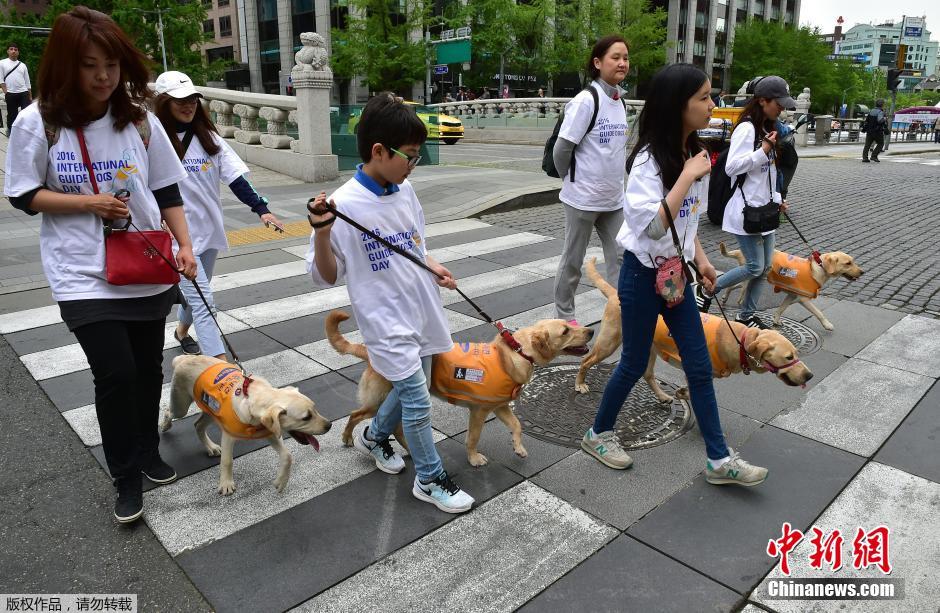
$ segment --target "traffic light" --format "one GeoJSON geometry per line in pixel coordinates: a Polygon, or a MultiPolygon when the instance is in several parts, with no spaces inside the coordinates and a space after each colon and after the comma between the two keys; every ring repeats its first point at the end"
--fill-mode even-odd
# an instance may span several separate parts
{"type": "Polygon", "coordinates": [[[887,73],[887,89],[890,91],[896,91],[901,83],[901,79],[900,76],[902,71],[898,69],[889,69],[887,73]]]}
{"type": "Polygon", "coordinates": [[[902,70],[905,68],[907,51],[908,45],[904,44],[899,44],[897,49],[896,62],[896,69],[902,70]]]}

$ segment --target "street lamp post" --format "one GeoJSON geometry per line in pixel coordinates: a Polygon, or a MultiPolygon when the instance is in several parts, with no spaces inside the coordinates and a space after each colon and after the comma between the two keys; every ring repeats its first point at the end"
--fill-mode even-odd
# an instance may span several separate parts
{"type": "Polygon", "coordinates": [[[164,36],[164,31],[162,19],[162,13],[169,9],[158,8],[151,10],[142,9],[134,7],[133,10],[147,14],[157,14],[158,20],[159,41],[162,54],[163,71],[167,72],[168,69],[167,64],[165,43],[164,36]]]}

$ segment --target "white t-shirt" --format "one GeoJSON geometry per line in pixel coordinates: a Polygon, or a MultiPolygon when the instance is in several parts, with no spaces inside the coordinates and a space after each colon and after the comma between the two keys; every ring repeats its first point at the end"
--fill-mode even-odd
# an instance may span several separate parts
{"type": "MultiPolygon", "coordinates": [[[[663,185],[658,164],[644,149],[636,156],[627,182],[624,211],[625,222],[617,235],[618,244],[635,255],[641,263],[650,268],[655,268],[656,257],[669,258],[678,254],[669,228],[660,239],[652,239],[646,232],[648,226],[659,212],[662,201],[668,192],[663,185]]],[[[678,217],[674,219],[676,229],[683,246],[685,258],[689,262],[695,258],[695,239],[700,216],[707,208],[709,176],[707,175],[694,183],[684,198],[678,217]]]]}
{"type": "MultiPolygon", "coordinates": [[[[737,126],[732,134],[726,165],[726,172],[730,178],[733,186],[738,176],[743,173],[748,174],[742,186],[748,205],[757,207],[766,205],[772,198],[774,202],[781,203],[783,199],[776,187],[776,167],[760,147],[754,149],[755,130],[752,122],[743,122],[737,126]],[[773,190],[768,177],[773,179],[773,190]]],[[[725,209],[722,227],[723,231],[739,235],[749,234],[743,230],[743,214],[745,202],[740,189],[735,189],[725,209]]],[[[771,234],[772,230],[761,234],[771,234]]]]}
{"type": "MultiPolygon", "coordinates": [[[[145,147],[137,128],[130,122],[120,133],[114,130],[110,111],[84,128],[85,140],[100,192],[111,192],[124,187],[132,193],[128,204],[134,224],[141,230],[160,229],[161,214],[152,191],[180,182],[187,176],[159,120],[148,111],[146,118],[151,128],[150,148],[145,147]]],[[[170,285],[109,285],[106,280],[103,220],[94,213],[78,213],[72,214],[43,214],[40,229],[41,256],[44,270],[55,301],[146,297],[165,291],[170,285]]],[[[40,187],[63,193],[93,194],[76,133],[73,129],[61,128],[56,145],[49,147],[38,105],[34,104],[22,111],[11,132],[8,151],[17,153],[6,157],[6,181],[4,190],[5,196],[20,196],[40,187]]]]}
{"type": "Polygon", "coordinates": [[[8,58],[0,60],[0,81],[6,85],[7,93],[20,93],[25,92],[31,89],[30,81],[26,64],[19,61],[14,61],[8,58]]]}
{"type": "MultiPolygon", "coordinates": [[[[337,283],[345,276],[351,305],[367,348],[371,365],[377,372],[390,381],[404,380],[421,368],[420,357],[449,351],[453,346],[438,287],[433,276],[338,218],[332,226],[330,241],[337,265],[337,283]]],[[[402,246],[424,261],[427,253],[424,214],[411,184],[406,180],[395,194],[378,196],[353,177],[330,196],[340,211],[394,244],[402,246]]],[[[316,269],[314,250],[314,233],[311,233],[310,246],[306,257],[308,270],[316,286],[329,286],[316,269]]]]}
{"type": "Polygon", "coordinates": [[[594,108],[593,99],[589,91],[582,91],[566,104],[563,122],[558,136],[576,144],[575,153],[575,182],[570,182],[570,174],[565,174],[559,198],[562,202],[580,210],[591,211],[609,211],[622,209],[624,202],[623,198],[627,135],[626,113],[623,102],[609,97],[597,83],[592,83],[598,94],[599,105],[595,124],[590,133],[586,133],[594,108]]]}
{"type": "MultiPolygon", "coordinates": [[[[221,137],[212,133],[213,141],[220,145],[220,149],[214,156],[209,156],[202,146],[198,138],[194,136],[184,156],[182,163],[188,175],[187,179],[179,184],[183,201],[186,220],[193,245],[194,254],[199,255],[210,249],[227,250],[228,244],[225,232],[220,193],[220,181],[228,185],[249,171],[247,166],[221,137]]],[[[182,133],[178,135],[181,140],[186,135],[182,133]]]]}

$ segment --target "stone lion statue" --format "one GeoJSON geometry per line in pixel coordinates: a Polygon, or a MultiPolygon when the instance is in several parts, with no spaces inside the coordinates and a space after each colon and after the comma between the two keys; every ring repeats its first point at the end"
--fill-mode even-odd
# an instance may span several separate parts
{"type": "Polygon", "coordinates": [[[324,38],[318,33],[306,32],[299,35],[303,46],[295,55],[295,61],[298,67],[305,71],[320,71],[327,68],[328,56],[324,38]]]}

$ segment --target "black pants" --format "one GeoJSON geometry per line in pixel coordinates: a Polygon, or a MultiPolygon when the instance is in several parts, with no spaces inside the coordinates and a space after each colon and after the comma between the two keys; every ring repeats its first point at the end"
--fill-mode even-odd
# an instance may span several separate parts
{"type": "Polygon", "coordinates": [[[158,454],[159,434],[157,426],[163,373],[162,368],[165,319],[151,321],[103,321],[79,327],[74,332],[88,360],[94,377],[96,410],[106,460],[112,476],[116,481],[125,478],[140,478],[141,465],[158,454]]]}
{"type": "Polygon", "coordinates": [[[881,132],[873,132],[869,131],[866,135],[865,144],[862,154],[862,158],[865,160],[869,159],[869,151],[872,146],[873,141],[875,146],[871,153],[872,158],[877,159],[884,146],[884,134],[881,132]]]}
{"type": "Polygon", "coordinates": [[[9,130],[12,126],[20,110],[25,108],[31,103],[28,92],[21,92],[19,93],[9,93],[5,94],[5,100],[7,108],[7,129],[9,130]]]}

